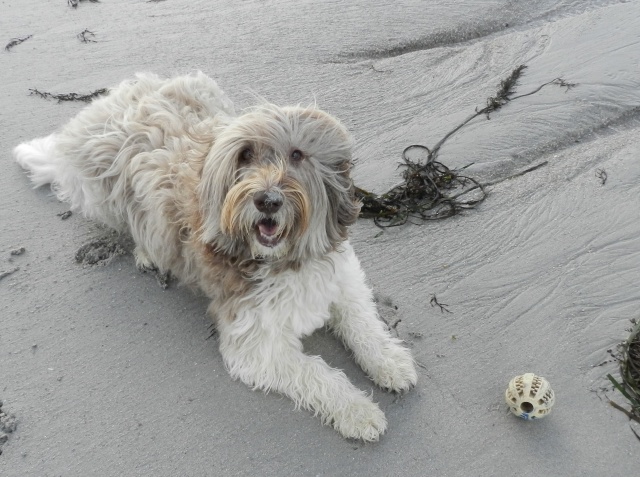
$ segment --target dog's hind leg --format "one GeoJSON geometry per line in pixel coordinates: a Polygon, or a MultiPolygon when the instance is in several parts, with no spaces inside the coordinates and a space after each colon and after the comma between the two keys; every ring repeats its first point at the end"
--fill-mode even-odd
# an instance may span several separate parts
{"type": "Polygon", "coordinates": [[[342,371],[332,368],[318,356],[309,356],[303,353],[302,346],[298,338],[281,330],[265,329],[253,309],[239,314],[232,322],[222,321],[218,323],[221,353],[229,372],[234,379],[238,378],[251,387],[285,394],[295,402],[296,406],[308,409],[320,416],[324,424],[330,424],[345,437],[375,442],[386,429],[387,422],[383,412],[367,395],[353,385],[342,371]]]}
{"type": "Polygon", "coordinates": [[[151,271],[155,271],[158,269],[153,262],[152,262],[147,253],[140,245],[136,245],[133,253],[135,260],[136,266],[139,270],[143,272],[151,271]]]}
{"type": "Polygon", "coordinates": [[[153,262],[143,247],[137,244],[133,252],[137,269],[141,272],[146,273],[148,272],[156,276],[156,280],[161,288],[166,289],[169,285],[170,275],[169,271],[162,272],[153,262]]]}
{"type": "Polygon", "coordinates": [[[365,276],[357,259],[350,245],[346,244],[346,250],[338,255],[341,262],[336,263],[336,279],[340,282],[341,294],[332,307],[331,328],[353,352],[356,361],[377,385],[383,388],[399,392],[407,390],[414,386],[417,381],[415,363],[408,349],[403,346],[401,340],[392,337],[387,327],[378,316],[371,289],[365,284],[365,276]]]}

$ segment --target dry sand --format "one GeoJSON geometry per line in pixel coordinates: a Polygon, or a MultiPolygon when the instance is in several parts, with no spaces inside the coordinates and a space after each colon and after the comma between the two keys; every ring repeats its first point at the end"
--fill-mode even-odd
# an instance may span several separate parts
{"type": "Polygon", "coordinates": [[[638,475],[640,446],[624,415],[607,404],[607,398],[619,399],[604,376],[617,370],[607,351],[626,338],[630,319],[640,318],[640,2],[596,1],[402,1],[391,2],[116,0],[82,1],[75,10],[63,1],[3,0],[0,7],[0,40],[34,35],[1,55],[0,152],[0,396],[2,411],[18,423],[1,440],[0,476],[355,475],[521,476],[638,475]],[[76,214],[62,221],[66,207],[44,190],[31,190],[25,175],[12,161],[10,150],[21,141],[50,133],[83,107],[29,96],[29,87],[56,93],[85,93],[114,84],[140,70],[167,75],[200,69],[214,77],[239,107],[253,103],[256,95],[281,104],[313,101],[344,120],[357,139],[355,183],[380,193],[399,181],[396,164],[403,147],[415,143],[432,145],[494,93],[499,80],[522,62],[529,66],[517,90],[525,93],[558,76],[579,85],[571,90],[552,87],[508,105],[489,120],[478,118],[443,146],[439,160],[452,167],[475,163],[469,170],[484,181],[493,181],[543,161],[549,164],[532,173],[490,187],[490,197],[476,210],[442,222],[380,231],[363,219],[352,230],[352,240],[372,284],[381,297],[382,316],[397,323],[399,336],[410,342],[420,366],[419,386],[401,399],[374,388],[338,342],[321,331],[304,342],[308,353],[319,353],[374,396],[389,417],[389,430],[377,445],[347,441],[281,396],[254,392],[227,376],[214,339],[207,340],[206,301],[181,288],[160,288],[154,277],[136,272],[131,255],[118,255],[103,266],[76,263],[76,251],[105,232],[76,214]],[[511,377],[531,371],[549,378],[558,398],[553,414],[539,422],[524,422],[507,413],[502,396],[511,377]],[[428,304],[433,294],[453,313],[444,313],[428,304]],[[76,36],[89,28],[95,42],[84,43],[76,36]],[[605,170],[606,183],[596,175],[605,170]]]}

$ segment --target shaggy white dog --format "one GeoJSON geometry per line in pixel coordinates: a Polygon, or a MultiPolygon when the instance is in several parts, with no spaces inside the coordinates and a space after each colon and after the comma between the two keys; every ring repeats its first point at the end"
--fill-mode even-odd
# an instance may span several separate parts
{"type": "Polygon", "coordinates": [[[202,73],[165,80],[145,73],[110,90],[108,95],[91,103],[57,133],[16,146],[14,159],[29,172],[35,187],[50,183],[58,198],[93,219],[133,235],[137,266],[170,273],[184,284],[200,288],[213,300],[209,308],[217,324],[221,353],[231,375],[252,387],[284,393],[299,406],[311,410],[346,437],[374,441],[386,430],[386,417],[369,396],[352,385],[342,371],[329,367],[320,357],[304,355],[300,339],[327,324],[354,354],[356,361],[379,387],[399,392],[411,388],[418,380],[412,357],[378,317],[371,292],[347,236],[347,226],[355,221],[359,211],[350,177],[352,140],[346,129],[333,117],[313,107],[278,107],[266,103],[240,115],[214,81],[202,73]]]}

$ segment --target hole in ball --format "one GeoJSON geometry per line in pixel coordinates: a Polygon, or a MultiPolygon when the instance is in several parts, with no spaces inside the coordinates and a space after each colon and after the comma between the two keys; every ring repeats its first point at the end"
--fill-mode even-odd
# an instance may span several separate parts
{"type": "Polygon", "coordinates": [[[534,409],[534,407],[532,403],[528,402],[524,401],[526,402],[522,402],[520,406],[521,410],[526,413],[531,413],[534,409]]]}

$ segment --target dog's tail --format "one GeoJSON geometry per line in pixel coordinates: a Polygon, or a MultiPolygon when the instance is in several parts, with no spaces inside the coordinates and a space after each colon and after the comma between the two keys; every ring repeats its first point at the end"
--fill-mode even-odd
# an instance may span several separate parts
{"type": "Polygon", "coordinates": [[[16,146],[13,151],[14,158],[19,165],[28,171],[31,180],[35,187],[39,187],[46,184],[51,184],[55,183],[59,176],[60,170],[60,161],[55,155],[55,134],[41,138],[34,139],[16,146]]]}

